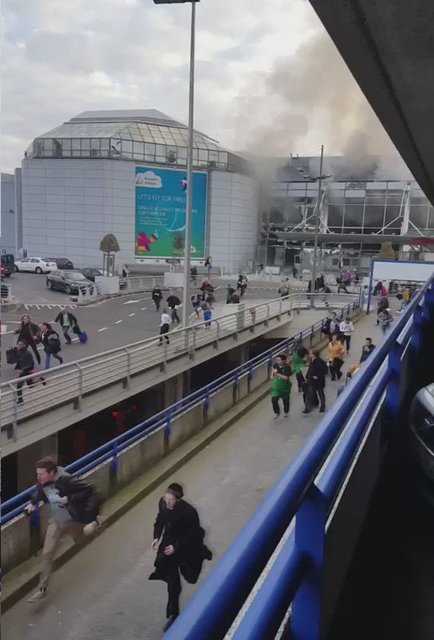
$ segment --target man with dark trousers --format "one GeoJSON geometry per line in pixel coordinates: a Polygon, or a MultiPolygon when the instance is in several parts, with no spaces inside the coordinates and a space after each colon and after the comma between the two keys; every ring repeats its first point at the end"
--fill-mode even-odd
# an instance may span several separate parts
{"type": "Polygon", "coordinates": [[[179,599],[181,591],[180,571],[187,582],[195,585],[201,572],[203,561],[212,559],[212,553],[203,542],[205,533],[200,524],[198,513],[194,507],[183,500],[183,487],[177,483],[171,483],[167,489],[165,495],[159,500],[158,514],[155,521],[152,547],[157,553],[154,565],[156,570],[150,575],[149,580],[161,580],[167,583],[168,597],[166,615],[168,620],[164,627],[164,632],[172,625],[179,613],[179,599]]]}
{"type": "Polygon", "coordinates": [[[319,396],[320,412],[321,413],[325,412],[325,396],[324,392],[325,382],[325,378],[328,369],[326,363],[320,357],[319,350],[311,350],[309,354],[310,364],[306,376],[305,390],[304,394],[305,408],[302,413],[306,414],[309,413],[313,407],[318,405],[318,398],[319,396]]]}
{"type": "Polygon", "coordinates": [[[279,354],[273,367],[271,377],[272,381],[271,386],[271,398],[274,415],[274,419],[279,418],[280,414],[279,399],[282,399],[284,412],[284,417],[288,417],[290,400],[291,383],[290,378],[292,371],[290,366],[286,364],[286,354],[279,354]]]}
{"type": "Polygon", "coordinates": [[[177,313],[177,308],[181,303],[180,299],[170,291],[170,293],[168,297],[167,298],[166,302],[171,311],[171,317],[172,323],[178,322],[176,323],[180,324],[180,319],[177,313]]]}

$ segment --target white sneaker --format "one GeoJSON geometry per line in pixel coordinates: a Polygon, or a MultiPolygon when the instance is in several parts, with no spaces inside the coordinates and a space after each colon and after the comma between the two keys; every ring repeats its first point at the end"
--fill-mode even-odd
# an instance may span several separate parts
{"type": "Polygon", "coordinates": [[[280,414],[274,414],[274,415],[273,419],[276,420],[280,417],[280,414]]]}
{"type": "Polygon", "coordinates": [[[98,523],[96,520],[92,522],[87,524],[83,527],[83,532],[84,536],[89,536],[93,534],[97,528],[98,527],[98,523]]]}
{"type": "Polygon", "coordinates": [[[42,588],[44,589],[40,589],[36,592],[28,599],[28,603],[34,603],[43,600],[47,595],[47,588],[42,588]]]}
{"type": "Polygon", "coordinates": [[[288,413],[285,413],[284,416],[286,418],[288,418],[288,413]]]}

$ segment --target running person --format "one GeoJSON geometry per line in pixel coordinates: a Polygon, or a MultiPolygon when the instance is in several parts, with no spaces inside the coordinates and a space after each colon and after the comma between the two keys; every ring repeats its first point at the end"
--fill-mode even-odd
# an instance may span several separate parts
{"type": "Polygon", "coordinates": [[[279,399],[283,400],[284,416],[288,417],[289,410],[291,385],[290,378],[292,371],[290,366],[286,364],[286,354],[279,354],[274,365],[271,376],[272,380],[271,389],[271,398],[274,414],[274,419],[277,419],[280,415],[279,399]]]}

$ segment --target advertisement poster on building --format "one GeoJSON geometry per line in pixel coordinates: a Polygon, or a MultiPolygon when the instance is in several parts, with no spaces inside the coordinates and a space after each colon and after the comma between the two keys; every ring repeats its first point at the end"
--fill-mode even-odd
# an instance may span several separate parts
{"type": "MultiPolygon", "coordinates": [[[[176,256],[182,256],[184,252],[185,226],[186,191],[188,187],[186,179],[186,171],[175,169],[137,166],[135,172],[135,253],[136,257],[170,258],[176,256]]],[[[193,177],[191,240],[191,258],[205,258],[205,249],[207,177],[206,172],[194,172],[193,177]]]]}

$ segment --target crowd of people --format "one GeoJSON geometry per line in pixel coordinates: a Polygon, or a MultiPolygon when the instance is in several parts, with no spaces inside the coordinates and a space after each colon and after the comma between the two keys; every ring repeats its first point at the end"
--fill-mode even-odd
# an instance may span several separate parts
{"type": "MultiPolygon", "coordinates": [[[[288,417],[290,408],[290,395],[292,386],[291,377],[295,376],[299,393],[303,395],[304,408],[302,413],[307,414],[317,407],[322,414],[326,409],[326,398],[325,391],[327,376],[333,381],[340,381],[343,377],[343,367],[345,357],[350,354],[351,340],[354,330],[354,326],[349,315],[339,321],[336,313],[331,313],[324,323],[322,331],[329,341],[325,351],[325,358],[318,349],[307,349],[301,340],[295,340],[290,361],[286,354],[282,353],[277,356],[271,372],[271,402],[275,420],[281,416],[280,401],[282,402],[284,417],[288,417]]],[[[346,384],[359,371],[362,365],[372,353],[375,347],[371,338],[367,336],[358,360],[349,365],[345,380],[346,384]]],[[[338,395],[343,389],[342,385],[337,391],[338,395]]]]}
{"type": "Polygon", "coordinates": [[[19,380],[16,386],[17,390],[17,404],[23,403],[23,393],[22,389],[25,383],[30,387],[39,382],[46,384],[45,378],[38,374],[37,367],[41,365],[41,357],[38,346],[41,345],[45,357],[44,366],[45,370],[50,369],[52,357],[60,364],[63,364],[63,360],[61,340],[58,332],[53,328],[52,324],[58,324],[63,334],[65,344],[70,345],[72,341],[70,331],[78,335],[80,342],[87,341],[87,335],[79,328],[77,317],[63,306],[53,322],[44,322],[40,325],[34,322],[28,314],[22,316],[19,326],[14,332],[17,337],[17,345],[8,349],[6,353],[7,363],[15,366],[19,379],[24,378],[26,380],[19,380]]]}

